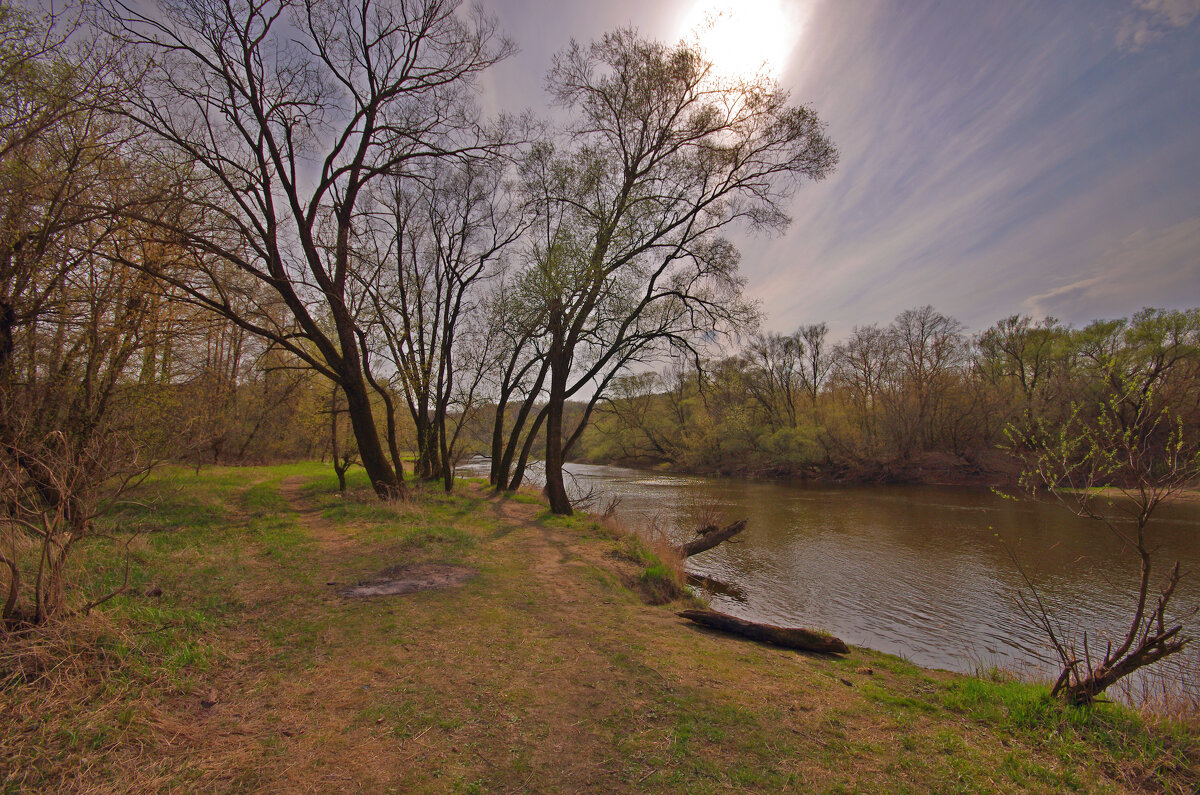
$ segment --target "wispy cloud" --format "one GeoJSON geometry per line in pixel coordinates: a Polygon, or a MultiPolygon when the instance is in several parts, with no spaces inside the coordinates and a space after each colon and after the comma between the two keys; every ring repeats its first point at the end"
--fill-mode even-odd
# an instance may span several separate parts
{"type": "Polygon", "coordinates": [[[1117,31],[1116,40],[1118,47],[1127,52],[1135,52],[1161,38],[1171,30],[1188,26],[1200,15],[1200,0],[1133,0],[1132,8],[1125,14],[1117,31]]]}
{"type": "Polygon", "coordinates": [[[799,192],[793,228],[780,240],[745,244],[750,291],[761,300],[774,328],[824,319],[836,332],[864,322],[887,321],[905,308],[930,303],[978,328],[1016,311],[1048,312],[1078,323],[1103,314],[1128,314],[1147,304],[1200,305],[1197,263],[1184,258],[1189,240],[1200,257],[1200,242],[1182,234],[1191,218],[1200,214],[1200,161],[1195,156],[1200,108],[1180,99],[1200,91],[1200,74],[1187,50],[1195,31],[1162,46],[1161,59],[1121,59],[1111,42],[1124,9],[1110,6],[1107,14],[1089,13],[1090,3],[994,4],[978,20],[979,6],[908,6],[855,0],[824,5],[813,27],[823,26],[821,50],[802,60],[795,94],[812,100],[844,152],[840,169],[828,182],[799,192]]]}
{"type": "MultiPolygon", "coordinates": [[[[762,301],[772,329],[826,320],[836,335],[859,323],[887,322],[902,310],[928,303],[978,329],[1014,312],[1054,315],[1077,324],[1099,316],[1127,315],[1144,306],[1200,306],[1200,104],[1200,0],[1076,0],[943,3],[932,0],[788,0],[806,5],[810,13],[782,81],[799,101],[813,104],[843,154],[835,175],[797,192],[791,229],[780,238],[740,240],[749,293],[762,301]],[[1140,46],[1144,56],[1122,57],[1140,46]]],[[[551,54],[573,36],[585,41],[617,25],[635,24],[648,35],[672,39],[693,1],[486,0],[524,52],[488,77],[487,93],[499,109],[542,104],[542,80],[551,54]]]]}

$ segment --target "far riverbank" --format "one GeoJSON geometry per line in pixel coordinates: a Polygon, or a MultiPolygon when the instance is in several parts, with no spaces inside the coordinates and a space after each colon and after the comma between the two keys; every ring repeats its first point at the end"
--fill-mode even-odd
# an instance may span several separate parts
{"type": "Polygon", "coordinates": [[[851,464],[815,463],[798,466],[725,466],[721,467],[687,466],[675,463],[642,459],[577,459],[576,463],[614,466],[669,474],[847,485],[920,485],[943,486],[1015,487],[1020,473],[1019,465],[1013,458],[999,451],[986,451],[969,456],[958,456],[946,453],[928,453],[904,461],[851,464]]]}

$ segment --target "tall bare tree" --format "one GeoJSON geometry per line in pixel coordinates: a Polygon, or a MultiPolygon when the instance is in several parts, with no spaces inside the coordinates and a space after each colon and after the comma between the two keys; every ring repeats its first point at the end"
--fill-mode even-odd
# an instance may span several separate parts
{"type": "Polygon", "coordinates": [[[376,491],[383,496],[401,487],[403,472],[394,444],[389,457],[378,431],[353,303],[354,237],[366,227],[361,202],[377,180],[402,177],[433,160],[486,155],[489,150],[469,92],[475,76],[511,52],[510,44],[496,36],[494,22],[479,11],[461,14],[457,0],[236,0],[224,4],[190,0],[144,8],[111,0],[105,4],[109,32],[130,47],[138,80],[128,85],[124,112],[159,142],[144,157],[191,176],[185,190],[191,207],[170,222],[158,222],[161,236],[198,253],[187,277],[166,277],[190,299],[284,348],[338,385],[345,398],[361,461],[376,491]],[[285,323],[270,311],[238,308],[221,275],[231,265],[263,284],[287,309],[285,323]]]}
{"type": "Polygon", "coordinates": [[[473,317],[484,310],[484,284],[500,272],[506,250],[518,240],[525,227],[525,214],[506,183],[507,158],[436,164],[418,184],[408,184],[402,179],[390,179],[380,200],[376,228],[363,257],[371,263],[357,277],[372,313],[369,332],[363,340],[378,349],[409,409],[417,437],[417,476],[428,479],[441,478],[447,491],[453,484],[453,454],[461,422],[455,423],[450,415],[455,412],[460,420],[473,409],[492,346],[492,338],[473,317]],[[456,366],[460,357],[475,365],[466,369],[456,366]]]}
{"type": "Polygon", "coordinates": [[[823,323],[804,325],[796,332],[804,345],[804,361],[801,373],[802,382],[811,403],[815,408],[820,393],[832,369],[833,363],[830,347],[827,341],[828,329],[827,324],[823,323]]]}
{"type": "Polygon", "coordinates": [[[798,394],[802,388],[805,346],[799,334],[784,335],[772,333],[757,333],[752,336],[745,348],[742,355],[747,371],[746,385],[754,399],[763,409],[772,429],[796,426],[798,394]]]}

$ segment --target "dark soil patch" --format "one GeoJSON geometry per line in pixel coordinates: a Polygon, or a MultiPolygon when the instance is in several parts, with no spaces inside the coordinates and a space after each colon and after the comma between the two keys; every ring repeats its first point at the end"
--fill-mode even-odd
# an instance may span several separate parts
{"type": "Polygon", "coordinates": [[[369,598],[383,596],[402,595],[424,590],[457,587],[476,576],[478,572],[470,567],[428,563],[402,567],[395,567],[384,570],[373,580],[343,589],[340,593],[344,598],[369,598]]]}

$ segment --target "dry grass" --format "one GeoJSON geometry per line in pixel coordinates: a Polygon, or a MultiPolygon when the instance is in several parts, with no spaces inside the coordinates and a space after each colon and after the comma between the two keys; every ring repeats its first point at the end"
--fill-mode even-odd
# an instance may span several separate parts
{"type": "Polygon", "coordinates": [[[104,614],[99,612],[88,615],[76,615],[41,626],[30,626],[5,633],[0,644],[0,683],[2,688],[21,687],[52,690],[60,684],[71,680],[101,678],[120,663],[120,655],[113,652],[115,644],[130,637],[130,630],[104,614]]]}
{"type": "Polygon", "coordinates": [[[1152,677],[1131,678],[1120,681],[1115,688],[1124,703],[1136,705],[1142,714],[1153,720],[1175,722],[1187,725],[1200,732],[1200,646],[1192,645],[1168,660],[1159,664],[1152,677]]]}
{"type": "Polygon", "coordinates": [[[142,731],[133,727],[154,722],[154,702],[148,695],[161,686],[170,673],[164,659],[139,646],[137,632],[129,623],[98,613],[71,616],[48,625],[8,634],[0,644],[0,702],[5,718],[4,732],[0,732],[0,757],[8,771],[2,782],[6,792],[43,788],[50,779],[67,789],[86,790],[86,773],[99,755],[118,746],[130,744],[130,734],[142,731]],[[137,666],[150,675],[128,688],[127,669],[133,654],[138,654],[137,666]]]}

